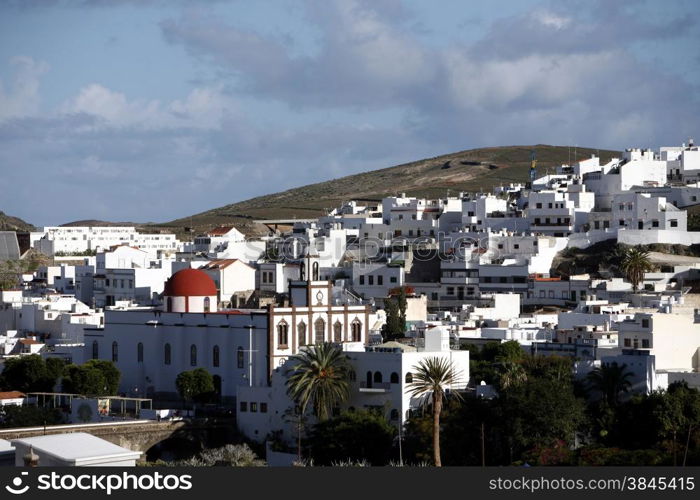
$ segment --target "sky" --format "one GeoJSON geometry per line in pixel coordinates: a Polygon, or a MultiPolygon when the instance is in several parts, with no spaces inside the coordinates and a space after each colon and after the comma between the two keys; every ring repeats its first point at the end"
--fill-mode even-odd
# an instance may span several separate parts
{"type": "Polygon", "coordinates": [[[0,210],[36,225],[53,225],[84,219],[143,222],[164,222],[256,196],[356,173],[471,148],[523,144],[547,144],[616,149],[678,145],[700,135],[700,28],[695,1],[533,0],[468,1],[386,0],[3,0],[0,5],[0,210]]]}

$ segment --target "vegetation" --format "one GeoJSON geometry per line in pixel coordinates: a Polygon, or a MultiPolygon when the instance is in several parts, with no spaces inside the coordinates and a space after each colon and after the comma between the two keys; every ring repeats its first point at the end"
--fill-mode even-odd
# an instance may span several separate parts
{"type": "Polygon", "coordinates": [[[179,394],[185,401],[202,404],[211,401],[215,396],[215,387],[212,375],[205,368],[197,368],[193,370],[181,372],[176,378],[176,387],[179,394]]]}
{"type": "Polygon", "coordinates": [[[0,427],[5,428],[27,427],[47,425],[55,425],[63,423],[63,415],[60,409],[54,408],[45,408],[34,406],[26,406],[8,405],[0,408],[0,427]]]}
{"type": "Polygon", "coordinates": [[[401,287],[389,297],[384,300],[384,306],[387,317],[385,325],[382,328],[382,336],[385,341],[404,337],[406,328],[406,318],[407,300],[406,289],[401,287]]]}
{"type": "Polygon", "coordinates": [[[201,452],[195,456],[187,459],[174,461],[166,461],[160,460],[148,463],[149,466],[204,467],[214,466],[235,467],[258,467],[267,466],[266,462],[258,457],[255,453],[246,443],[242,444],[229,444],[219,448],[208,449],[201,452]]]}
{"type": "MultiPolygon", "coordinates": [[[[440,442],[440,417],[447,387],[460,382],[460,373],[455,369],[450,361],[444,358],[432,357],[421,360],[414,370],[412,381],[408,385],[408,390],[412,397],[427,397],[426,401],[431,400],[433,419],[433,459],[435,466],[441,467],[440,442]]],[[[460,397],[457,392],[453,392],[454,397],[460,397]]]]}
{"type": "Polygon", "coordinates": [[[17,390],[25,393],[30,392],[52,392],[58,380],[62,375],[65,364],[63,360],[52,358],[45,361],[40,355],[36,354],[7,359],[0,377],[0,386],[4,391],[17,390]]]}
{"type": "Polygon", "coordinates": [[[365,461],[369,464],[375,466],[388,464],[392,457],[392,446],[396,433],[396,429],[380,412],[360,411],[350,411],[333,418],[317,423],[313,428],[307,441],[310,459],[319,465],[331,465],[350,460],[354,462],[365,461]]]}
{"type": "Polygon", "coordinates": [[[65,392],[85,395],[90,396],[104,396],[117,395],[121,374],[112,361],[92,359],[81,365],[71,364],[65,367],[62,384],[65,392]]]}
{"type": "Polygon", "coordinates": [[[649,252],[638,246],[627,249],[622,258],[621,268],[625,273],[628,280],[632,283],[633,291],[637,292],[639,284],[644,279],[644,273],[652,271],[654,268],[649,259],[649,252]]]}
{"type": "Polygon", "coordinates": [[[331,416],[333,409],[349,398],[349,384],[348,380],[350,368],[344,353],[339,347],[331,343],[322,343],[311,347],[292,357],[295,363],[286,382],[288,395],[300,408],[302,415],[306,412],[307,407],[312,406],[315,417],[320,421],[326,420],[331,416]]]}
{"type": "Polygon", "coordinates": [[[45,255],[34,250],[29,250],[24,258],[19,260],[12,260],[0,261],[0,290],[5,290],[14,288],[18,286],[21,274],[32,273],[41,265],[45,265],[49,262],[49,258],[45,255]]]}

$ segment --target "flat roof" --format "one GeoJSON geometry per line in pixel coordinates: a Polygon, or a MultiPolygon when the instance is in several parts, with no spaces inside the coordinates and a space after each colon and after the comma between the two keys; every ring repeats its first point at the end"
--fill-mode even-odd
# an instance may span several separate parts
{"type": "Polygon", "coordinates": [[[104,458],[138,458],[141,453],[124,448],[105,440],[84,432],[76,432],[17,439],[11,441],[11,445],[21,444],[32,447],[36,452],[43,452],[65,461],[73,461],[104,458]]]}

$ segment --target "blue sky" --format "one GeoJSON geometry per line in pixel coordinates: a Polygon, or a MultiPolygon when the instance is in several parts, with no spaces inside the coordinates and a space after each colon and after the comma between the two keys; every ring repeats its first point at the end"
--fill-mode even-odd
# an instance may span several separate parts
{"type": "Polygon", "coordinates": [[[6,186],[0,199],[0,209],[41,226],[89,218],[117,221],[165,221],[266,193],[473,147],[539,143],[610,148],[671,146],[700,135],[700,30],[693,1],[519,1],[325,0],[229,1],[147,0],[10,0],[0,3],[0,166],[6,186]]]}

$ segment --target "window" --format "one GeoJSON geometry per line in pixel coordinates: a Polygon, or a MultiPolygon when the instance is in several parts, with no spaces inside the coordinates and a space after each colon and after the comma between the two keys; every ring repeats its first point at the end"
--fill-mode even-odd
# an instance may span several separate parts
{"type": "Polygon", "coordinates": [[[257,403],[255,402],[251,402],[250,405],[250,412],[257,412],[257,403]]]}
{"type": "Polygon", "coordinates": [[[247,412],[247,402],[240,402],[240,403],[239,407],[241,412],[247,412]]]}
{"type": "Polygon", "coordinates": [[[118,344],[115,340],[112,344],[112,362],[116,363],[117,361],[118,363],[118,344]]]}
{"type": "Polygon", "coordinates": [[[192,344],[190,348],[190,365],[193,366],[197,366],[197,349],[196,345],[192,344]]]}
{"type": "Polygon", "coordinates": [[[625,225],[625,221],[622,219],[619,220],[619,225],[620,227],[624,227],[625,225]]]}
{"type": "Polygon", "coordinates": [[[139,363],[143,363],[144,352],[143,343],[139,342],[137,345],[137,362],[139,363]]]}
{"type": "Polygon", "coordinates": [[[396,409],[392,409],[390,413],[390,420],[398,420],[399,414],[398,410],[396,409]]]}
{"type": "Polygon", "coordinates": [[[657,228],[659,227],[659,221],[657,220],[652,220],[652,227],[657,228]]]}
{"type": "Polygon", "coordinates": [[[364,275],[362,275],[359,277],[359,281],[360,285],[364,285],[365,283],[364,275]]]}
{"type": "Polygon", "coordinates": [[[209,297],[205,297],[203,302],[204,312],[206,313],[210,312],[210,299],[209,297]]]}
{"type": "Polygon", "coordinates": [[[507,277],[500,277],[499,279],[500,283],[506,283],[508,282],[507,277]]]}
{"type": "Polygon", "coordinates": [[[447,287],[447,295],[454,295],[454,287],[447,287]]]}
{"type": "Polygon", "coordinates": [[[397,283],[397,277],[393,276],[391,277],[390,278],[390,283],[397,283]]]}
{"type": "Polygon", "coordinates": [[[374,285],[374,276],[370,275],[369,277],[368,275],[368,284],[370,285],[374,285]]]}
{"type": "Polygon", "coordinates": [[[381,372],[377,371],[374,374],[373,378],[373,382],[376,383],[382,383],[382,376],[381,372]]]}
{"type": "Polygon", "coordinates": [[[171,363],[171,347],[169,343],[164,344],[164,364],[166,365],[170,365],[171,363]]]}
{"type": "Polygon", "coordinates": [[[106,279],[105,282],[106,286],[110,286],[110,279],[106,279]]]}
{"type": "Polygon", "coordinates": [[[676,219],[672,219],[668,222],[670,223],[670,227],[678,227],[678,221],[676,219]]]}
{"type": "Polygon", "coordinates": [[[519,244],[514,244],[514,249],[519,249],[519,244]]]}
{"type": "Polygon", "coordinates": [[[302,346],[306,345],[306,324],[302,321],[297,325],[298,345],[302,346]]]}
{"type": "Polygon", "coordinates": [[[501,243],[502,244],[498,244],[498,249],[503,249],[504,245],[501,243]]]}
{"type": "Polygon", "coordinates": [[[166,311],[168,312],[172,312],[173,308],[173,301],[172,297],[168,297],[167,300],[167,304],[166,311]]]}
{"type": "Polygon", "coordinates": [[[649,328],[649,319],[642,319],[641,324],[642,324],[642,328],[649,328]]]}
{"type": "Polygon", "coordinates": [[[642,339],[642,348],[649,348],[650,346],[649,339],[642,339]]]}
{"type": "Polygon", "coordinates": [[[405,376],[405,383],[412,383],[412,374],[411,372],[407,372],[405,376]]]}
{"type": "Polygon", "coordinates": [[[237,350],[237,368],[240,369],[244,368],[244,353],[243,348],[239,346],[237,350]]]}
{"type": "Polygon", "coordinates": [[[213,367],[219,367],[220,365],[220,350],[218,345],[213,346],[212,359],[212,363],[213,367]]]}
{"type": "Polygon", "coordinates": [[[278,342],[278,346],[281,348],[286,348],[288,345],[288,325],[285,321],[281,321],[277,326],[278,342]]]}
{"type": "Polygon", "coordinates": [[[325,322],[322,318],[318,318],[314,323],[315,343],[318,344],[325,342],[325,322]]]}
{"type": "Polygon", "coordinates": [[[392,372],[390,376],[390,383],[394,384],[398,384],[399,382],[399,377],[398,373],[394,372],[392,372]]]}
{"type": "Polygon", "coordinates": [[[625,338],[624,341],[624,347],[631,347],[631,340],[629,338],[625,338]]]}
{"type": "Polygon", "coordinates": [[[263,413],[267,413],[268,407],[267,403],[260,403],[260,412],[263,413]]]}
{"type": "Polygon", "coordinates": [[[340,321],[336,321],[334,325],[334,342],[338,343],[342,342],[342,325],[340,321]]]}
{"type": "Polygon", "coordinates": [[[99,345],[97,341],[95,339],[92,344],[92,359],[98,359],[99,357],[99,345]]]}
{"type": "Polygon", "coordinates": [[[362,337],[362,323],[357,319],[356,319],[352,322],[351,326],[352,336],[352,341],[355,342],[360,342],[362,337]]]}
{"type": "Polygon", "coordinates": [[[415,220],[417,219],[417,214],[412,214],[412,219],[415,220]]]}
{"type": "Polygon", "coordinates": [[[536,207],[537,209],[541,209],[542,207],[542,203],[536,203],[536,207]]]}
{"type": "Polygon", "coordinates": [[[348,376],[349,380],[353,382],[356,381],[356,372],[352,369],[350,369],[348,373],[348,376]]]}
{"type": "Polygon", "coordinates": [[[381,275],[377,276],[377,284],[381,286],[382,284],[383,286],[383,277],[384,276],[381,275]]]}

